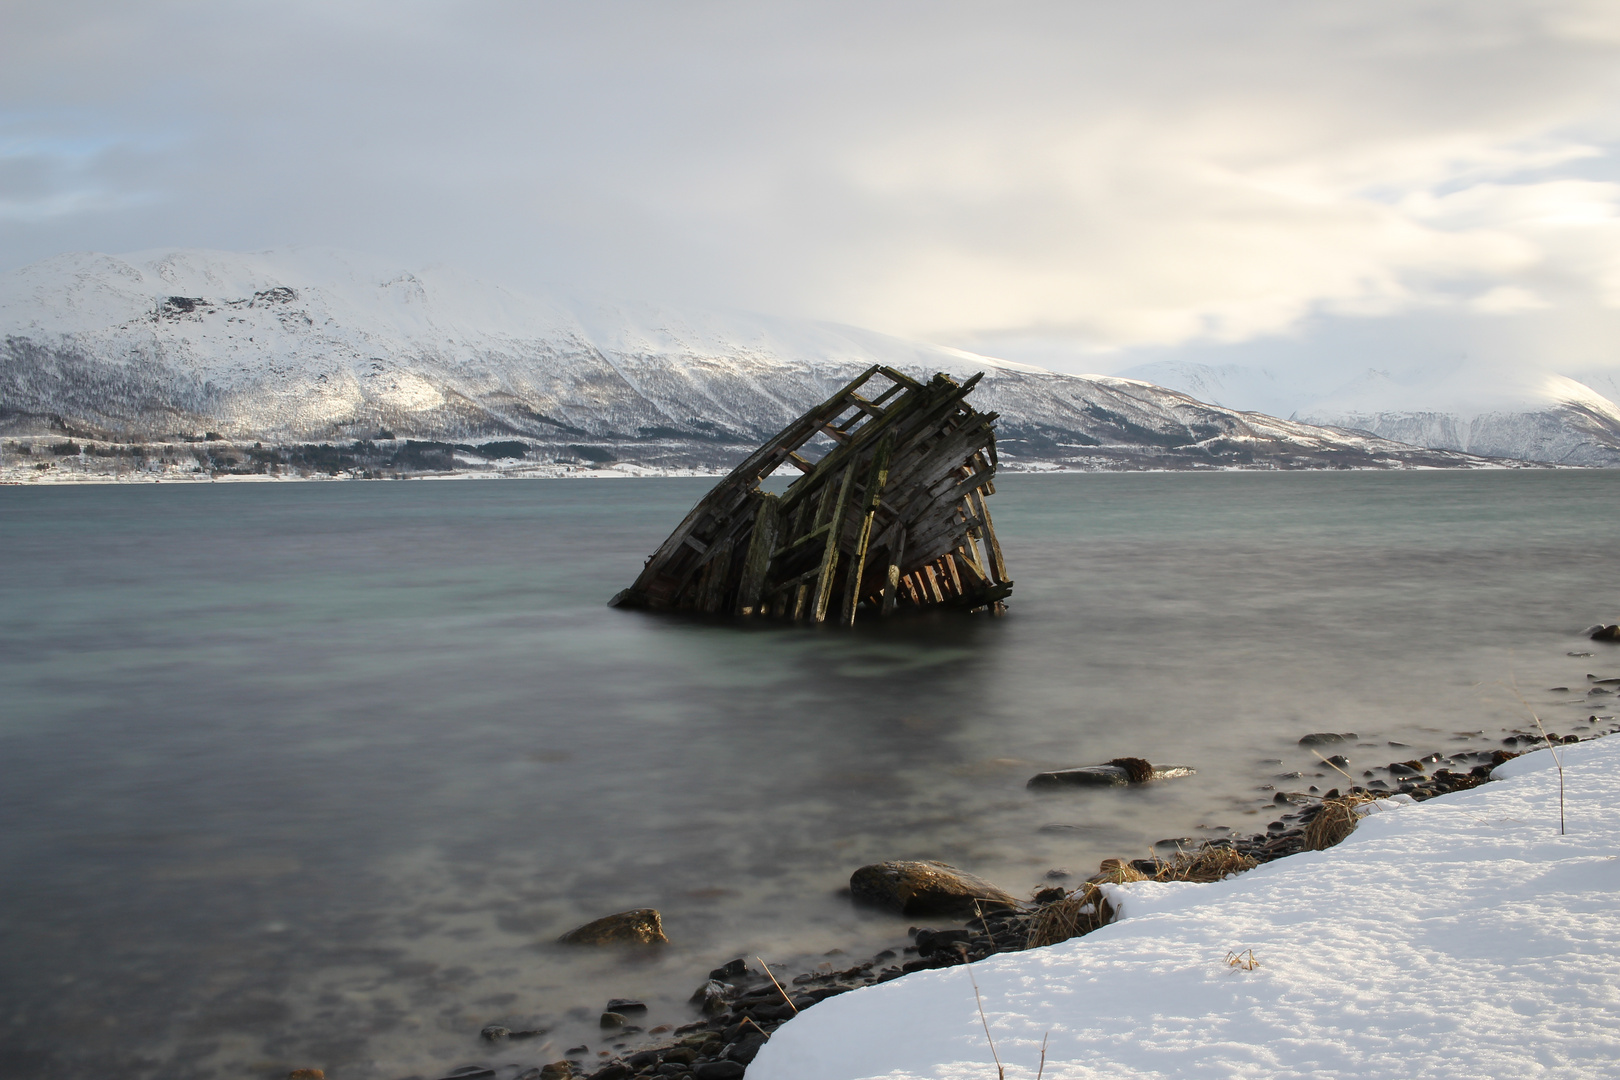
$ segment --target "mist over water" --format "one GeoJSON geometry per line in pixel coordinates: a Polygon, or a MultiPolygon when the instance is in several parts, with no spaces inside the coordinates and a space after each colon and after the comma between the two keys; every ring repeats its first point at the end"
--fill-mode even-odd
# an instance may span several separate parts
{"type": "Polygon", "coordinates": [[[908,920],[854,908],[840,892],[855,867],[884,858],[943,858],[1023,894],[1055,867],[1089,874],[1101,857],[1145,855],[1157,839],[1264,830],[1274,789],[1341,786],[1296,741],[1310,731],[1356,731],[1352,769],[1494,742],[1529,719],[1502,684],[1516,683],[1554,731],[1568,732],[1594,711],[1585,673],[1617,674],[1620,650],[1584,640],[1583,627],[1620,617],[1620,558],[1611,533],[1620,475],[1612,472],[1003,476],[991,505],[1016,587],[1006,619],[933,618],[864,624],[851,633],[662,618],[605,608],[711,481],[363,483],[6,489],[0,499],[0,1075],[266,1078],[317,1065],[337,1080],[440,1076],[460,1064],[556,1061],[567,1047],[608,1048],[594,1022],[610,995],[647,999],[650,1025],[690,1020],[685,998],[712,967],[741,954],[806,967],[834,948],[855,962],[904,939],[908,920]],[[1198,776],[1135,790],[1030,794],[1031,773],[1129,754],[1196,766],[1198,776]],[[673,945],[650,953],[574,951],[549,942],[586,919],[640,905],[660,908],[673,945]],[[553,1029],[551,1038],[489,1049],[476,1034],[486,1023],[553,1029]]]}

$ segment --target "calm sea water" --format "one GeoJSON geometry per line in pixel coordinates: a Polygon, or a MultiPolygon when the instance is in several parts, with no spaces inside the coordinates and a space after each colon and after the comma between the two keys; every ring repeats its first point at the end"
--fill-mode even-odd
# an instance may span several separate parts
{"type": "Polygon", "coordinates": [[[644,997],[653,1023],[686,1021],[685,998],[711,967],[742,954],[796,965],[838,947],[858,958],[904,937],[907,921],[853,908],[840,891],[854,867],[884,858],[941,857],[1025,893],[1055,867],[1089,873],[1101,857],[1142,855],[1160,838],[1206,835],[1209,826],[1263,829],[1272,786],[1280,773],[1318,768],[1296,739],[1316,730],[1356,731],[1356,767],[1496,740],[1528,719],[1503,685],[1515,682],[1558,731],[1572,730],[1593,711],[1585,673],[1616,674],[1620,652],[1584,640],[1583,626],[1620,617],[1620,556],[1612,529],[1620,475],[1612,472],[1006,476],[992,504],[1017,588],[1008,618],[902,621],[841,632],[709,624],[605,608],[709,481],[369,483],[0,489],[0,1075],[23,1077],[272,1077],[316,1065],[338,1080],[440,1075],[459,1065],[546,1062],[580,1041],[603,1048],[593,1021],[609,996],[644,997]],[[1128,754],[1197,766],[1198,776],[1141,790],[1032,795],[1023,786],[1032,772],[1128,754]],[[582,952],[548,942],[598,914],[658,906],[674,944],[654,955],[582,952]],[[476,1033],[487,1023],[554,1028],[553,1038],[489,1050],[476,1033]]]}

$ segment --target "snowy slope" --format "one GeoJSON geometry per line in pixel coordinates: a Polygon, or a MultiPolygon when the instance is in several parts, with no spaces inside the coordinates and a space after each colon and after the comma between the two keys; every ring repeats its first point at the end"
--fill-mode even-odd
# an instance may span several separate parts
{"type": "Polygon", "coordinates": [[[1563,747],[1568,790],[1568,834],[1558,834],[1558,776],[1545,749],[1499,767],[1497,783],[1368,817],[1348,840],[1329,851],[1296,855],[1213,885],[1140,883],[1118,888],[1122,920],[1061,945],[913,975],[830,999],[778,1029],[749,1068],[749,1080],[852,1080],[856,1078],[979,1078],[996,1075],[968,972],[976,978],[1000,1058],[1014,1080],[1034,1078],[1045,1037],[1045,1078],[1295,1077],[1350,1078],[1606,1077],[1620,1074],[1620,855],[1620,737],[1563,747]],[[1228,953],[1252,950],[1260,966],[1250,970],[1228,964],[1228,953]]]}
{"type": "Polygon", "coordinates": [[[1456,455],[1426,453],[1379,439],[1233,412],[1149,384],[1105,377],[1076,377],[852,328],[750,315],[691,312],[557,295],[529,298],[443,268],[411,272],[373,257],[330,251],[236,253],[184,250],[127,255],[69,254],[0,276],[0,428],[10,432],[72,431],[87,435],[154,437],[211,430],[232,438],[278,442],[369,437],[381,429],[416,438],[518,437],[560,447],[592,444],[626,460],[726,464],[871,364],[888,364],[914,374],[988,372],[973,401],[1002,413],[1002,445],[1011,459],[1092,467],[1223,465],[1472,465],[1456,455]]]}
{"type": "Polygon", "coordinates": [[[1208,365],[1182,361],[1161,361],[1131,369],[1129,374],[1229,407],[1270,411],[1307,422],[1362,430],[1397,441],[1476,454],[1575,465],[1620,466],[1620,379],[1612,373],[1579,373],[1574,377],[1532,370],[1457,365],[1400,376],[1374,369],[1326,393],[1298,374],[1242,365],[1208,365]]]}

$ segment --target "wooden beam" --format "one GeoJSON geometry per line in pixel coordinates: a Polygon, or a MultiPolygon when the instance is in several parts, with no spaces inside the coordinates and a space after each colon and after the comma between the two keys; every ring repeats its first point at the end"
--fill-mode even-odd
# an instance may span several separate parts
{"type": "Polygon", "coordinates": [[[1002,553],[983,495],[977,491],[970,493],[969,502],[981,521],[984,540],[989,559],[987,568],[996,584],[1008,583],[1007,575],[1002,553]]]}
{"type": "Polygon", "coordinates": [[[821,571],[817,581],[810,618],[813,622],[820,623],[825,621],[833,581],[839,559],[839,542],[841,538],[843,521],[856,464],[852,459],[845,469],[829,521],[832,526],[828,533],[821,566],[821,571]]]}
{"type": "Polygon", "coordinates": [[[773,494],[759,493],[749,548],[746,555],[739,589],[737,615],[750,616],[759,612],[762,592],[776,539],[779,523],[779,498],[773,494]]]}
{"type": "Polygon", "coordinates": [[[895,439],[891,433],[884,436],[875,454],[865,488],[864,511],[847,575],[841,623],[846,627],[853,626],[860,598],[868,548],[875,515],[881,500],[881,494],[887,481],[889,461],[895,439]]]}

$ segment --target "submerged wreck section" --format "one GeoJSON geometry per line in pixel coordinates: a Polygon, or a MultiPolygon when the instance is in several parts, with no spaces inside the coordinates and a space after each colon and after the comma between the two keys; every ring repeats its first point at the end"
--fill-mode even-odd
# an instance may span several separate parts
{"type": "Polygon", "coordinates": [[[981,376],[958,383],[940,373],[925,384],[889,367],[874,366],[763,445],[705,496],[649,559],[636,581],[610,601],[620,607],[853,624],[861,607],[885,616],[900,609],[939,606],[1000,614],[1012,589],[987,507],[997,462],[993,425],[997,414],[977,412],[964,401],[981,376]],[[760,482],[785,465],[802,473],[780,496],[760,490],[760,482]]]}

